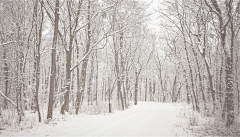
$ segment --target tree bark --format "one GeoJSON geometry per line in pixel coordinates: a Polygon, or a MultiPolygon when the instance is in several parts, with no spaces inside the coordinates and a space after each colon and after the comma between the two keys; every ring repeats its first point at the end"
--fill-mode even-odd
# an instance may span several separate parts
{"type": "Polygon", "coordinates": [[[145,103],[147,100],[147,78],[146,78],[145,91],[145,103]]]}
{"type": "MultiPolygon", "coordinates": [[[[77,96],[76,103],[77,104],[76,109],[76,114],[78,114],[79,109],[82,96],[83,92],[84,94],[86,79],[86,74],[88,62],[88,55],[83,61],[81,72],[81,85],[80,92],[77,92],[77,96]]],[[[90,23],[88,23],[87,28],[87,41],[86,50],[84,55],[86,55],[89,51],[90,47],[91,33],[91,29],[90,31],[91,26],[90,23]]],[[[89,22],[91,18],[90,15],[90,8],[91,8],[90,4],[90,0],[88,2],[88,14],[87,19],[89,22]]]]}
{"type": "Polygon", "coordinates": [[[89,78],[88,83],[88,92],[87,90],[88,96],[88,105],[90,105],[90,101],[92,106],[92,100],[91,102],[92,94],[92,82],[94,70],[94,58],[92,54],[91,56],[91,68],[89,76],[90,74],[89,78]]]}
{"type": "MultiPolygon", "coordinates": [[[[4,51],[3,55],[4,63],[4,67],[5,81],[5,96],[8,97],[8,66],[6,57],[7,51],[5,50],[7,50],[4,45],[4,51]]],[[[4,107],[5,109],[8,108],[7,105],[7,99],[4,99],[4,107]]]]}
{"type": "Polygon", "coordinates": [[[135,92],[134,105],[137,105],[138,97],[138,80],[139,74],[137,70],[135,72],[135,92]]]}
{"type": "Polygon", "coordinates": [[[52,119],[53,108],[54,100],[53,100],[55,88],[55,84],[56,68],[56,49],[57,43],[58,31],[59,15],[59,0],[56,0],[55,11],[55,21],[53,41],[52,52],[51,54],[52,58],[51,68],[50,83],[49,101],[48,110],[47,118],[50,119],[52,119]]]}
{"type": "MultiPolygon", "coordinates": [[[[41,115],[39,105],[39,89],[40,77],[39,79],[40,73],[40,65],[41,57],[40,52],[41,48],[40,50],[42,38],[43,23],[44,19],[43,5],[43,1],[41,1],[41,19],[39,32],[39,36],[37,46],[37,53],[36,60],[37,64],[36,69],[36,75],[35,73],[36,79],[36,98],[35,96],[36,102],[35,100],[36,104],[36,108],[37,106],[36,110],[37,108],[39,122],[41,122],[41,115]]],[[[37,3],[39,2],[37,1],[36,1],[37,3]]]]}

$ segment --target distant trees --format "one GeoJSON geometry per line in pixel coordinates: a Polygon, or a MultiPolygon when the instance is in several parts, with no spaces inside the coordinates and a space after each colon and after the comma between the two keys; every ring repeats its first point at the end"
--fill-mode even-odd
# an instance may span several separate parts
{"type": "MultiPolygon", "coordinates": [[[[94,108],[94,113],[112,112],[116,109],[124,110],[131,106],[132,101],[136,106],[139,101],[178,102],[185,101],[192,104],[193,109],[208,115],[215,115],[220,112],[226,121],[226,126],[230,127],[235,120],[236,110],[239,113],[239,58],[239,26],[240,2],[231,0],[222,1],[210,0],[200,0],[188,1],[184,0],[166,1],[164,9],[159,9],[155,12],[159,15],[159,26],[162,31],[151,30],[147,24],[152,14],[148,11],[149,5],[145,2],[130,0],[118,0],[114,1],[108,0],[97,1],[83,0],[52,1],[46,0],[21,0],[17,1],[5,0],[0,2],[0,94],[0,112],[13,111],[11,107],[17,108],[18,121],[21,122],[25,116],[25,112],[29,111],[38,112],[38,122],[53,119],[53,110],[58,110],[62,113],[78,114],[87,109],[94,108]],[[48,114],[45,117],[46,110],[48,114]]],[[[3,113],[0,117],[4,117],[3,113]]]]}
{"type": "MultiPolygon", "coordinates": [[[[185,77],[187,86],[186,89],[191,92],[187,93],[187,100],[192,99],[193,110],[203,111],[205,115],[210,115],[222,112],[222,118],[226,120],[226,126],[229,127],[234,123],[234,114],[235,116],[234,110],[239,107],[239,101],[233,96],[239,96],[238,84],[238,79],[234,78],[233,75],[237,75],[239,72],[232,67],[239,64],[237,56],[238,56],[237,49],[239,27],[239,2],[230,0],[222,1],[211,0],[197,1],[177,0],[173,2],[167,2],[166,12],[160,9],[158,11],[161,18],[161,26],[171,35],[170,37],[164,36],[169,41],[175,40],[175,43],[169,42],[165,43],[173,53],[177,49],[181,49],[177,53],[184,53],[185,50],[185,56],[181,54],[180,59],[181,66],[178,70],[181,68],[185,73],[185,77]],[[236,103],[238,107],[234,107],[236,103]],[[210,106],[210,102],[213,104],[210,106]]],[[[158,69],[161,73],[161,68],[159,65],[158,69]]],[[[172,82],[175,83],[175,78],[172,82]]]]}
{"type": "Polygon", "coordinates": [[[60,113],[78,114],[85,103],[89,101],[89,107],[93,106],[100,112],[105,111],[105,102],[109,103],[109,112],[113,112],[117,108],[123,110],[129,107],[134,96],[136,101],[138,100],[138,87],[145,83],[139,83],[139,78],[144,77],[145,73],[139,73],[146,69],[154,52],[153,47],[157,41],[152,39],[153,34],[146,27],[145,23],[149,15],[146,10],[149,6],[144,3],[132,0],[122,1],[101,1],[79,0],[60,1],[38,0],[31,1],[27,0],[13,1],[7,0],[0,2],[0,29],[0,65],[1,63],[0,72],[1,79],[0,86],[1,95],[0,108],[3,111],[12,111],[11,106],[16,107],[19,121],[25,120],[25,112],[29,111],[38,112],[38,122],[54,119],[53,111],[57,108],[61,108],[60,113]]]}

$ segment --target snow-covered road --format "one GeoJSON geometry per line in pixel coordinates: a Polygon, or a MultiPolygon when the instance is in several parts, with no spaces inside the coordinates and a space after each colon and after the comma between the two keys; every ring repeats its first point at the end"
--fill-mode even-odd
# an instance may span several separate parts
{"type": "Polygon", "coordinates": [[[44,136],[48,135],[53,136],[175,136],[177,135],[184,136],[184,132],[183,132],[176,127],[176,124],[180,122],[182,118],[178,117],[180,109],[179,108],[180,105],[165,103],[140,102],[139,102],[138,106],[134,106],[127,110],[113,114],[99,115],[72,115],[65,121],[58,122],[55,126],[43,124],[39,125],[38,128],[34,128],[30,130],[26,131],[16,132],[3,131],[1,135],[37,135],[44,136]]]}

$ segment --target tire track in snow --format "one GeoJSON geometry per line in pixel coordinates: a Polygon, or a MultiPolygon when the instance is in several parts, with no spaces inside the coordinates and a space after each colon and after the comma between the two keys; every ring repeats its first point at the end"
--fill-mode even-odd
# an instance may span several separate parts
{"type": "Polygon", "coordinates": [[[145,108],[141,108],[141,111],[135,115],[128,116],[124,121],[120,121],[120,124],[116,125],[115,123],[114,127],[109,127],[112,129],[102,134],[99,135],[114,136],[124,136],[128,134],[132,133],[133,129],[133,127],[135,127],[139,125],[140,125],[140,122],[141,124],[143,120],[149,117],[150,116],[148,115],[153,113],[153,110],[149,108],[146,105],[145,108]],[[140,118],[145,118],[143,119],[138,119],[140,118]]]}
{"type": "MultiPolygon", "coordinates": [[[[88,132],[89,134],[90,135],[97,132],[103,133],[108,132],[108,130],[104,131],[104,129],[108,129],[109,127],[117,125],[126,119],[129,119],[129,117],[132,117],[140,113],[139,109],[133,108],[131,108],[124,111],[116,113],[117,114],[112,114],[100,117],[102,118],[99,122],[95,123],[95,121],[90,121],[92,122],[88,123],[90,125],[80,128],[75,128],[67,131],[68,133],[66,134],[71,135],[75,135],[76,133],[80,133],[80,134],[77,135],[81,135],[81,131],[84,133],[88,132]],[[123,115],[127,115],[127,117],[121,116],[123,115]],[[134,111],[134,109],[138,110],[136,111],[134,111]]],[[[75,123],[75,125],[79,125],[79,123],[75,123]]],[[[65,131],[62,132],[66,132],[66,129],[65,131]]]]}
{"type": "Polygon", "coordinates": [[[109,136],[116,135],[117,132],[118,134],[118,136],[124,135],[124,129],[120,127],[123,125],[126,129],[127,125],[125,124],[130,123],[129,121],[140,116],[141,118],[143,114],[144,116],[144,113],[142,113],[143,109],[148,107],[146,105],[145,107],[141,109],[137,109],[136,107],[138,107],[139,106],[135,106],[135,108],[130,108],[131,109],[127,111],[129,111],[128,114],[124,113],[124,110],[121,117],[123,117],[123,118],[112,121],[111,122],[110,124],[106,125],[103,127],[102,127],[94,132],[88,135],[92,136],[91,135],[109,136]],[[138,110],[136,113],[134,110],[134,109],[138,110]]]}
{"type": "Polygon", "coordinates": [[[150,113],[149,110],[145,110],[145,112],[147,116],[145,116],[142,120],[141,118],[141,122],[137,123],[137,125],[132,128],[131,131],[124,135],[127,136],[138,135],[136,134],[141,135],[139,134],[143,131],[141,130],[147,125],[143,123],[145,123],[148,122],[152,115],[155,113],[156,109],[152,110],[154,109],[151,109],[150,113]]]}

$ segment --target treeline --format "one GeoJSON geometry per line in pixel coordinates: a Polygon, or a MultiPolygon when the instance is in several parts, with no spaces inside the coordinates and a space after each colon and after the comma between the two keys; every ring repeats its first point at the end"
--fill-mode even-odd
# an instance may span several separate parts
{"type": "MultiPolygon", "coordinates": [[[[173,1],[166,1],[164,5],[155,11],[158,12],[160,25],[165,31],[160,34],[164,40],[164,44],[167,49],[166,56],[171,59],[175,67],[173,85],[172,89],[176,91],[182,86],[183,82],[187,92],[187,102],[192,104],[193,110],[201,112],[206,116],[212,116],[219,117],[226,122],[226,127],[229,127],[239,119],[235,116],[239,116],[239,78],[240,74],[239,67],[239,47],[240,39],[239,35],[240,23],[240,2],[232,0],[224,0],[220,1],[214,0],[177,0],[173,1]],[[178,75],[183,75],[183,79],[178,75]]],[[[159,68],[161,72],[161,64],[159,68]]]]}
{"type": "Polygon", "coordinates": [[[112,112],[116,108],[122,110],[128,108],[134,98],[137,105],[137,99],[138,85],[140,77],[145,77],[142,72],[146,67],[153,55],[154,48],[157,42],[156,37],[146,26],[146,22],[149,17],[147,10],[150,4],[132,0],[119,0],[115,1],[107,0],[68,0],[64,1],[54,0],[21,0],[17,1],[5,0],[0,2],[0,49],[1,63],[0,80],[1,78],[0,87],[1,94],[0,101],[0,112],[2,123],[10,119],[5,120],[4,116],[6,111],[17,114],[19,123],[21,123],[23,117],[26,117],[26,112],[37,112],[39,122],[54,118],[52,110],[57,109],[62,114],[68,113],[73,114],[78,114],[82,105],[95,105],[99,112],[103,107],[108,107],[108,112],[112,112]],[[47,109],[47,116],[41,113],[46,113],[47,109]]]}
{"type": "Polygon", "coordinates": [[[29,111],[37,112],[39,122],[54,118],[53,110],[63,113],[78,114],[82,112],[84,106],[94,106],[96,113],[101,113],[106,110],[110,113],[116,109],[123,110],[128,109],[132,102],[137,105],[138,101],[171,102],[186,102],[192,105],[193,110],[204,113],[205,116],[218,116],[225,120],[227,128],[233,124],[239,113],[239,53],[240,2],[231,0],[220,1],[212,0],[180,0],[159,2],[159,8],[155,9],[154,14],[149,8],[156,4],[133,0],[67,0],[63,1],[55,0],[21,0],[17,1],[3,0],[0,4],[0,65],[0,110],[1,123],[7,122],[3,117],[10,112],[18,116],[19,124],[29,111]],[[148,24],[152,22],[160,29],[152,30],[148,24]],[[152,19],[153,14],[159,19],[152,19]],[[47,112],[47,117],[43,114],[47,112]]]}

